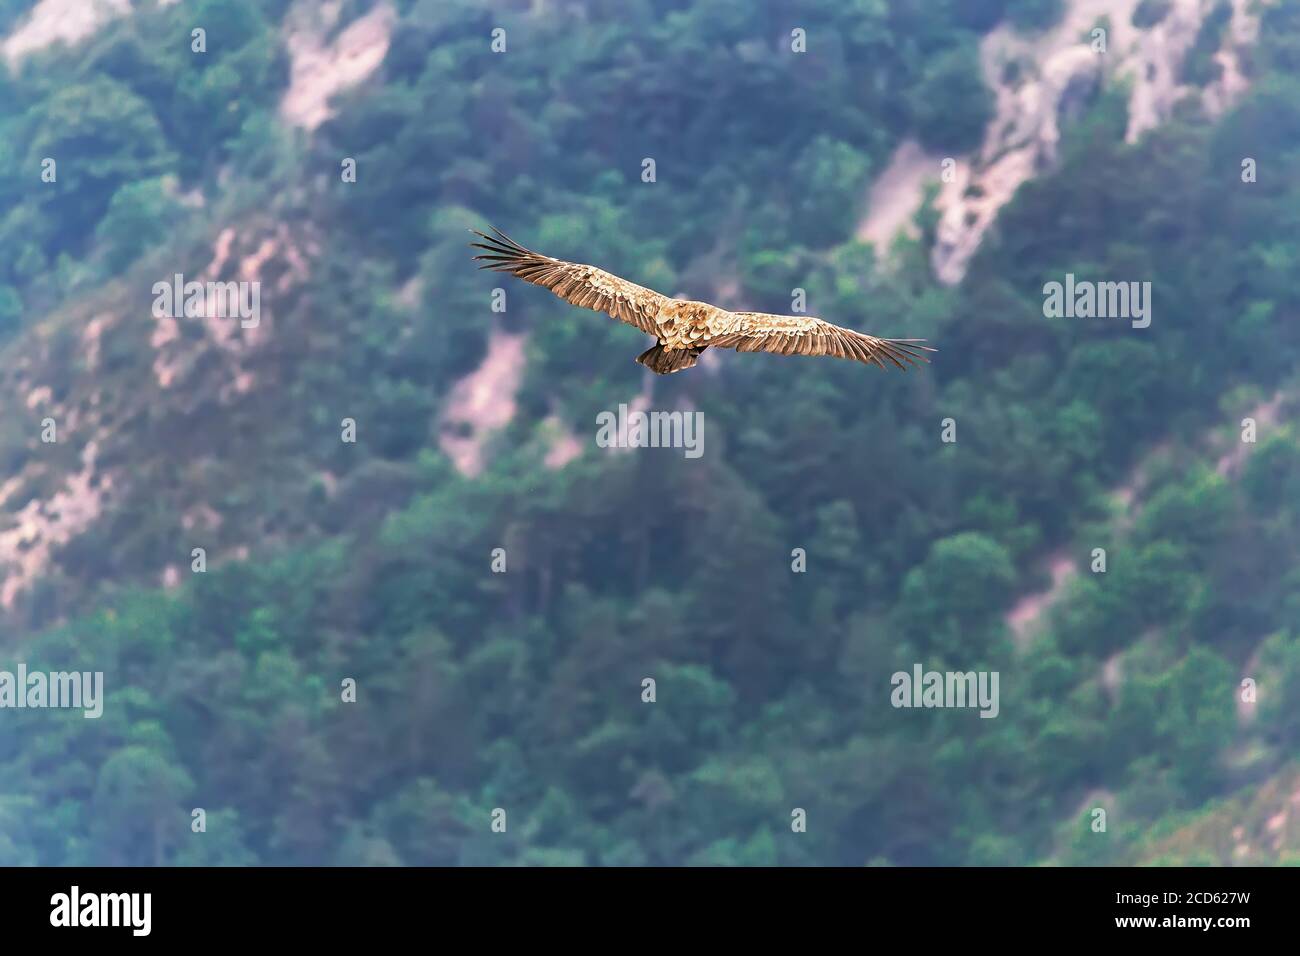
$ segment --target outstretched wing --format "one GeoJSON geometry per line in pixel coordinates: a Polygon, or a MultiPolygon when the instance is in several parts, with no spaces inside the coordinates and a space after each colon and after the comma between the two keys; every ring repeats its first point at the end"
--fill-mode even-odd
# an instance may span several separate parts
{"type": "Polygon", "coordinates": [[[728,332],[714,339],[710,344],[717,347],[734,348],[740,352],[766,351],[778,354],[823,355],[852,359],[886,368],[886,360],[903,369],[920,361],[929,362],[922,353],[936,350],[920,344],[921,339],[885,339],[833,325],[815,317],[747,312],[733,313],[739,321],[728,332]]]}
{"type": "Polygon", "coordinates": [[[575,305],[603,312],[653,335],[657,334],[655,319],[667,297],[592,266],[555,259],[527,250],[493,227],[493,237],[471,229],[486,242],[470,244],[487,252],[473,257],[487,262],[480,268],[506,272],[524,280],[548,289],[561,298],[575,305]]]}

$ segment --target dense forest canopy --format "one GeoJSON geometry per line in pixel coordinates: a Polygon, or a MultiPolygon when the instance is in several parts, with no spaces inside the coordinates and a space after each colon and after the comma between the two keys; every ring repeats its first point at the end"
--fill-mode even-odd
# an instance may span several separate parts
{"type": "MultiPolygon", "coordinates": [[[[343,0],[323,45],[366,18],[391,17],[387,50],[374,74],[337,94],[314,130],[284,118],[306,3],[204,0],[151,4],[0,70],[0,488],[7,531],[91,461],[103,493],[95,520],[53,547],[2,618],[0,665],[105,673],[104,717],[49,710],[0,710],[0,864],[1031,864],[1296,862],[1298,824],[1267,831],[1261,816],[1300,781],[1300,439],[1292,425],[1300,351],[1300,7],[1265,6],[1246,97],[1220,118],[1191,106],[1131,143],[1124,87],[1107,82],[1063,135],[1057,162],[1019,189],[955,287],[932,277],[933,208],[886,254],[854,238],[864,194],[905,138],[946,156],[978,149],[995,108],[979,62],[981,35],[1009,24],[1030,35],[1059,21],[1062,1],[595,0],[546,4],[343,0]],[[636,282],[733,307],[783,313],[801,288],[814,315],[877,334],[931,339],[942,351],[922,373],[884,374],[852,363],[749,354],[645,384],[639,332],[515,283],[504,315],[490,306],[497,281],[468,262],[467,229],[491,223],[547,254],[595,263],[636,282]],[[174,335],[188,358],[161,373],[152,283],[213,264],[263,269],[269,315],[250,348],[218,347],[182,321],[174,335]],[[485,445],[481,474],[461,473],[439,443],[451,397],[501,334],[527,336],[513,417],[485,445]],[[703,411],[709,452],[602,454],[592,443],[594,416],[649,389],[653,406],[703,411]],[[1043,284],[1066,276],[1149,279],[1157,311],[1151,325],[1044,317],[1043,284]],[[1000,714],[892,708],[889,676],[915,665],[1001,674],[1000,714]],[[1029,632],[1011,619],[1017,601],[1049,590],[1053,561],[1072,567],[1029,632]],[[585,453],[559,468],[546,464],[556,433],[577,436],[585,453]],[[1258,682],[1258,707],[1241,704],[1242,678],[1258,682]],[[39,440],[48,413],[61,423],[57,444],[39,440]],[[791,52],[791,28],[807,30],[808,53],[791,52]],[[1245,417],[1260,421],[1254,444],[1239,441],[1245,417]],[[57,183],[41,181],[44,158],[58,158],[57,183]]],[[[1209,83],[1225,21],[1216,5],[1189,56],[1186,83],[1209,83]]],[[[0,33],[20,23],[31,4],[0,0],[0,33]]],[[[1159,23],[1161,5],[1145,0],[1133,23],[1159,23]]]]}

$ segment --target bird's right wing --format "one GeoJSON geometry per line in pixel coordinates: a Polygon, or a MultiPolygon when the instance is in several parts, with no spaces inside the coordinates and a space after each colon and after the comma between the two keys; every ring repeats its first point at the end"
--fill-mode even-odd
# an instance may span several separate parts
{"type": "Polygon", "coordinates": [[[472,258],[487,261],[480,268],[506,272],[533,284],[546,288],[571,304],[607,313],[614,318],[634,326],[651,335],[658,335],[655,319],[667,297],[592,266],[555,259],[527,250],[493,227],[493,237],[471,229],[486,242],[470,244],[487,252],[472,258]]]}

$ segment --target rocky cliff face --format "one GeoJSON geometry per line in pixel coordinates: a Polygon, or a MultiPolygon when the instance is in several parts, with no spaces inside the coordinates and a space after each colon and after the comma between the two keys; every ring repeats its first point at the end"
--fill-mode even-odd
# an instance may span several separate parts
{"type": "Polygon", "coordinates": [[[878,188],[873,191],[868,215],[859,230],[859,237],[884,247],[919,208],[926,182],[941,182],[936,208],[940,215],[932,257],[933,272],[945,284],[959,283],[989,227],[1020,186],[1055,162],[1062,130],[1079,117],[1102,85],[1122,83],[1129,88],[1129,142],[1166,120],[1183,99],[1199,98],[1208,113],[1217,114],[1232,104],[1248,86],[1242,57],[1258,33],[1258,19],[1247,0],[1234,1],[1221,44],[1212,58],[1219,73],[1202,88],[1183,81],[1185,63],[1222,0],[1170,0],[1166,8],[1148,4],[1134,22],[1140,0],[1071,0],[1059,25],[1038,35],[1024,35],[1004,23],[988,33],[982,42],[981,55],[985,77],[996,98],[996,108],[980,150],[968,156],[948,157],[950,174],[944,177],[944,158],[925,153],[910,142],[902,144],[876,187],[887,182],[903,190],[884,199],[878,188]]]}

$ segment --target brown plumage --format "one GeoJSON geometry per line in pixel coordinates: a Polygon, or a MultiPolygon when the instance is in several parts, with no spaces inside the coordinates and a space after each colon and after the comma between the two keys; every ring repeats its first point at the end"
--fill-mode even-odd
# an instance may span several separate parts
{"type": "Polygon", "coordinates": [[[655,337],[658,343],[635,360],[659,374],[669,374],[695,365],[699,355],[708,347],[733,348],[740,352],[766,351],[778,354],[824,355],[846,358],[887,368],[886,360],[901,369],[926,360],[922,352],[933,351],[919,339],[884,339],[836,326],[814,317],[746,312],[730,312],[707,303],[673,299],[589,265],[558,260],[527,250],[493,227],[493,236],[470,230],[485,241],[470,245],[486,252],[472,258],[486,261],[482,268],[505,272],[548,289],[572,304],[606,313],[655,337]]]}

